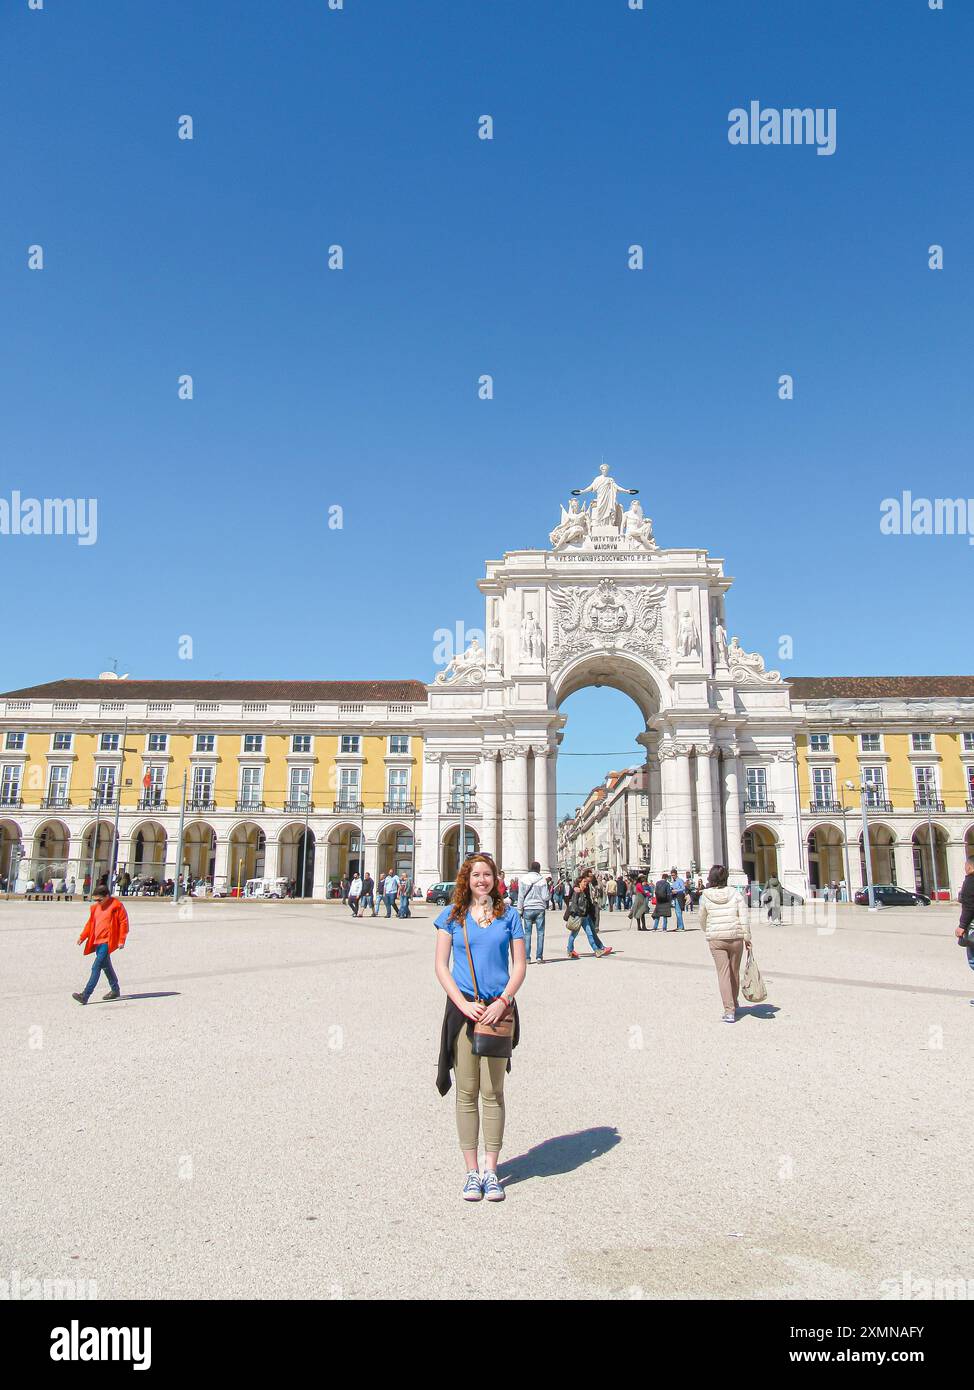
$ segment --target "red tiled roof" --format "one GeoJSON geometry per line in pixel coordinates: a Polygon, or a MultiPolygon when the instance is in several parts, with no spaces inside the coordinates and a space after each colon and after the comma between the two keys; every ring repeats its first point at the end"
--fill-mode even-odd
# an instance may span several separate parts
{"type": "Polygon", "coordinates": [[[974,696],[974,676],[875,676],[795,677],[787,679],[794,699],[827,699],[934,698],[941,697],[974,696]]]}
{"type": "Polygon", "coordinates": [[[427,702],[426,687],[418,680],[357,681],[261,680],[143,680],[139,679],[109,680],[67,678],[3,693],[0,698],[70,700],[147,700],[236,701],[341,702],[427,702]]]}

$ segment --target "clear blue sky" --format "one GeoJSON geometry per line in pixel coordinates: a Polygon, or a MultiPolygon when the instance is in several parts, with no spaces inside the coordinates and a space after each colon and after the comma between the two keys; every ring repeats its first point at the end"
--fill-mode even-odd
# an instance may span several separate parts
{"type": "MultiPolygon", "coordinates": [[[[957,0],[932,13],[925,0],[744,0],[735,4],[650,0],[636,13],[622,0],[350,0],[336,13],[322,0],[46,0],[42,12],[9,0],[0,13],[4,169],[0,232],[3,495],[98,497],[99,543],[0,536],[4,606],[3,687],[118,667],[139,676],[431,677],[434,629],[483,621],[476,581],[487,558],[544,541],[568,489],[589,482],[603,453],[621,482],[640,487],[661,544],[704,546],[727,560],[730,628],[774,663],[779,633],[794,637],[790,674],[959,672],[970,668],[965,634],[974,551],[965,538],[881,537],[877,521],[885,495],[971,495],[970,63],[974,8],[957,0]],[[836,107],[837,151],[729,145],[727,112],[756,98],[766,106],[836,107]],[[626,247],[645,245],[647,269],[627,270],[626,247]],[[27,246],[44,245],[45,270],[26,270],[27,246]],[[945,270],[927,269],[929,244],[945,245],[945,270]],[[778,400],[777,377],[794,374],[795,401],[778,400]],[[194,375],[195,400],[177,400],[179,374],[194,375]],[[328,272],[327,247],[344,246],[345,270],[328,272]],[[494,376],[495,400],[478,400],[477,377],[494,376]],[[195,140],[177,140],[177,119],[193,116],[195,140]],[[475,135],[482,113],[496,122],[492,143],[475,135]],[[344,507],[344,530],[327,529],[329,505],[344,507]],[[193,636],[194,661],[178,659],[179,635],[193,636]]],[[[568,750],[601,753],[611,694],[574,698],[568,750]]],[[[583,790],[607,765],[600,756],[571,778],[583,790]]]]}

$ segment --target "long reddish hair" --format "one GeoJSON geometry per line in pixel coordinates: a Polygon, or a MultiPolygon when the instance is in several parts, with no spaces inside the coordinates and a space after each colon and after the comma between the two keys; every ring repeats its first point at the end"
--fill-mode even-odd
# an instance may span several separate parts
{"type": "Polygon", "coordinates": [[[493,879],[490,894],[493,904],[495,918],[503,916],[506,910],[499,888],[499,872],[495,863],[489,855],[478,852],[466,859],[459,869],[457,877],[449,921],[465,921],[472,897],[470,885],[470,874],[473,866],[478,862],[485,863],[492,873],[493,879]]]}

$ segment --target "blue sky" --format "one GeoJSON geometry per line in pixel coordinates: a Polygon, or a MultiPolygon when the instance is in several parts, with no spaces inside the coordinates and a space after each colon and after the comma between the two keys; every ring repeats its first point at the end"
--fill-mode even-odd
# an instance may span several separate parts
{"type": "MultiPolygon", "coordinates": [[[[349,1],[336,13],[322,0],[70,0],[9,0],[0,14],[4,166],[0,251],[3,495],[98,497],[99,542],[0,536],[0,576],[7,598],[1,679],[6,688],[110,667],[142,676],[431,677],[435,628],[483,622],[476,578],[506,549],[543,544],[569,488],[589,482],[603,453],[621,483],[639,488],[661,544],[704,546],[727,561],[730,627],[775,665],[779,634],[794,638],[789,674],[961,672],[968,668],[965,622],[974,552],[965,537],[881,536],[879,502],[906,489],[926,498],[970,494],[971,220],[969,63],[974,12],[959,0],[934,13],[925,0],[748,0],[732,5],[650,0],[636,13],[623,0],[349,1]],[[766,106],[836,107],[837,151],[729,145],[728,111],[756,99],[766,106]],[[646,270],[626,269],[630,243],[646,247],[646,270]],[[29,245],[44,245],[44,271],[25,268],[29,245]],[[945,246],[945,270],[927,269],[929,244],[945,246]],[[195,399],[177,400],[179,374],[193,374],[195,399]],[[345,269],[327,270],[327,247],[344,246],[345,269]],[[780,374],[795,376],[795,400],[778,400],[780,374]],[[493,142],[476,138],[482,113],[495,119],[493,142]],[[480,374],[494,376],[495,399],[478,400],[480,374]],[[182,114],[194,117],[194,141],[176,139],[182,114]],[[326,525],[333,504],[345,509],[342,531],[326,525]],[[178,640],[189,633],[195,659],[179,660],[178,640]]],[[[633,705],[623,733],[610,691],[574,696],[566,746],[581,791],[641,725],[633,705]]]]}

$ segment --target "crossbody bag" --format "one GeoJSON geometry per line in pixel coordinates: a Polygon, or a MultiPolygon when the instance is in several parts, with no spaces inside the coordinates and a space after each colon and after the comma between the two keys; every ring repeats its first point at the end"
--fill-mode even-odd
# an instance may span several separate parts
{"type": "MultiPolygon", "coordinates": [[[[508,1006],[506,1012],[496,1024],[487,1024],[480,1020],[474,1023],[472,1033],[472,1052],[477,1057],[511,1058],[513,1049],[514,1019],[514,1009],[508,1006]]],[[[465,919],[462,924],[466,951],[473,985],[475,1002],[486,1003],[480,997],[474,968],[465,919]]]]}

